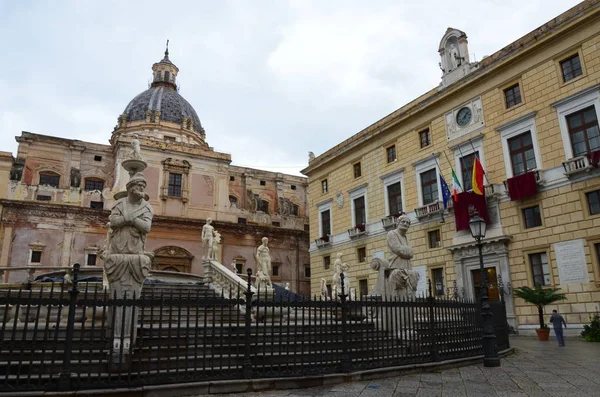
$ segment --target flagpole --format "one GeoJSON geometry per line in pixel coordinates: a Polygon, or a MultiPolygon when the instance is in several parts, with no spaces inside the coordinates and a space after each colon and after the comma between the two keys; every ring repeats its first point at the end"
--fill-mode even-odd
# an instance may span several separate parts
{"type": "MultiPolygon", "coordinates": [[[[432,155],[436,164],[440,178],[441,178],[440,183],[440,191],[442,194],[442,202],[444,205],[444,210],[446,210],[447,208],[447,200],[444,200],[444,194],[443,187],[441,181],[444,181],[449,194],[449,189],[447,185],[447,184],[443,178],[443,175],[440,167],[434,152],[432,155]]],[[[440,210],[441,216],[441,222],[443,223],[444,222],[443,209],[441,212],[440,210]]]]}

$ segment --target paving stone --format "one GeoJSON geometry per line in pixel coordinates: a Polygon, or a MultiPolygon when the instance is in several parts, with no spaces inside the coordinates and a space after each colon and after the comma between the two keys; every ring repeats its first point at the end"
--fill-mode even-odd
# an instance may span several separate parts
{"type": "Polygon", "coordinates": [[[441,388],[419,388],[415,397],[441,397],[442,392],[441,388]]]}

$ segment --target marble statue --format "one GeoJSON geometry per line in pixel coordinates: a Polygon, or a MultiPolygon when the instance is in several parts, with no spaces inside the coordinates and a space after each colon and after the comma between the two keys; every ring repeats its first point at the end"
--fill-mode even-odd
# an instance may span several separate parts
{"type": "Polygon", "coordinates": [[[341,278],[340,276],[342,272],[342,253],[337,253],[333,266],[334,271],[332,277],[332,298],[336,300],[341,292],[341,278]]]}
{"type": "Polygon", "coordinates": [[[237,268],[237,264],[235,259],[234,259],[231,264],[230,266],[232,271],[237,274],[238,273],[237,268]]]}
{"type": "MultiPolygon", "coordinates": [[[[154,255],[152,252],[145,252],[146,237],[150,230],[153,216],[152,207],[145,199],[146,180],[141,172],[136,172],[127,184],[127,196],[117,200],[109,217],[109,227],[106,247],[101,256],[104,261],[104,268],[111,295],[121,298],[139,298],[141,293],[144,281],[149,273],[154,255]]],[[[132,318],[131,307],[125,308],[126,312],[123,317],[123,307],[116,307],[114,315],[114,338],[115,348],[120,348],[121,339],[123,339],[123,351],[127,353],[136,336],[128,334],[132,328],[131,322],[137,320],[132,318]],[[123,328],[126,335],[120,335],[123,328]]]]}
{"type": "Polygon", "coordinates": [[[211,259],[212,255],[213,245],[214,236],[215,236],[214,228],[211,224],[213,219],[207,217],[206,223],[202,229],[202,259],[211,259]]]}
{"type": "Polygon", "coordinates": [[[327,287],[326,280],[325,278],[321,278],[320,289],[321,295],[321,299],[324,300],[328,300],[330,299],[329,294],[327,287]]]}
{"type": "Polygon", "coordinates": [[[210,253],[210,259],[213,260],[218,261],[219,244],[221,243],[221,236],[219,232],[215,231],[214,232],[214,236],[212,245],[210,253]]]}
{"type": "Polygon", "coordinates": [[[271,272],[272,268],[271,263],[270,251],[268,247],[268,240],[267,236],[262,238],[262,243],[257,249],[255,256],[257,267],[256,286],[261,288],[272,288],[272,283],[270,277],[271,272]]]}
{"type": "MultiPolygon", "coordinates": [[[[378,272],[377,282],[369,295],[380,296],[387,300],[396,299],[411,299],[415,298],[419,278],[419,274],[412,269],[411,260],[414,254],[406,235],[411,223],[410,218],[405,215],[401,215],[396,222],[397,228],[387,233],[387,244],[390,251],[390,254],[387,260],[383,258],[375,258],[370,262],[370,267],[378,272]]],[[[391,326],[394,330],[398,330],[397,326],[407,327],[411,327],[412,319],[404,318],[401,312],[397,317],[399,321],[397,325],[387,321],[386,316],[386,311],[381,311],[378,316],[380,327],[386,330],[391,326]]]]}
{"type": "Polygon", "coordinates": [[[343,290],[340,285],[340,288],[339,293],[342,293],[342,290],[348,297],[350,293],[350,277],[348,272],[349,270],[349,266],[347,263],[343,263],[341,267],[341,275],[342,273],[344,277],[343,280],[343,290]]]}
{"type": "Polygon", "coordinates": [[[289,291],[290,289],[290,287],[289,289],[290,285],[287,281],[285,284],[285,290],[289,291]]]}
{"type": "Polygon", "coordinates": [[[309,156],[309,162],[310,162],[315,159],[315,154],[311,151],[310,150],[308,154],[309,156]]]}
{"type": "Polygon", "coordinates": [[[134,133],[132,143],[131,141],[132,147],[132,158],[137,160],[142,159],[141,153],[140,142],[136,133],[135,135],[134,133]]]}
{"type": "Polygon", "coordinates": [[[453,70],[460,66],[460,55],[458,51],[458,50],[454,44],[452,44],[451,43],[449,55],[450,53],[450,58],[451,70],[453,70]]]}

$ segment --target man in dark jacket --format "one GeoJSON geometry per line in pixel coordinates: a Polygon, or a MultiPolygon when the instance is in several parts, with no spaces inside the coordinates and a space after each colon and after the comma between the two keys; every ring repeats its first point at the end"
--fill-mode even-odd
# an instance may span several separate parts
{"type": "Polygon", "coordinates": [[[555,334],[557,338],[560,347],[561,346],[565,346],[565,345],[562,326],[564,324],[565,329],[567,327],[566,323],[564,319],[561,315],[557,313],[557,310],[553,310],[553,313],[550,319],[550,321],[553,325],[555,334]]]}

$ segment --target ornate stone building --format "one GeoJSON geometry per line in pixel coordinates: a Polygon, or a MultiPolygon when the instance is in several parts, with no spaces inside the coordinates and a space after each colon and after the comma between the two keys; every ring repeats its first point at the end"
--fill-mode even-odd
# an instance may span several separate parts
{"type": "MultiPolygon", "coordinates": [[[[214,227],[223,237],[218,259],[229,268],[234,262],[240,272],[255,267],[254,252],[264,236],[269,238],[274,271],[273,282],[283,285],[289,283],[292,290],[306,295],[309,291],[310,267],[308,253],[307,180],[303,177],[233,166],[229,154],[217,152],[207,144],[205,131],[195,110],[179,93],[177,82],[179,69],[170,61],[167,50],[163,59],[152,66],[153,78],[149,88],[132,99],[118,119],[108,145],[97,144],[25,132],[16,138],[19,144],[16,159],[10,153],[0,152],[0,191],[2,214],[0,266],[14,268],[30,266],[66,267],[76,262],[88,266],[102,266],[98,253],[105,239],[109,211],[114,202],[113,194],[126,188],[127,174],[120,164],[131,148],[131,141],[137,136],[141,146],[141,152],[149,167],[144,172],[148,185],[146,191],[155,216],[146,247],[155,253],[154,269],[202,274],[201,230],[207,218],[212,218],[214,227]]],[[[5,281],[20,281],[26,273],[11,270],[3,275],[5,281]]]]}
{"type": "MultiPolygon", "coordinates": [[[[368,294],[378,275],[367,266],[371,259],[387,255],[386,235],[399,212],[407,213],[413,221],[408,236],[415,251],[413,267],[422,273],[420,291],[424,291],[427,280],[431,280],[436,294],[455,293],[473,299],[480,289],[478,249],[468,230],[468,205],[475,195],[464,193],[453,207],[451,199],[447,209],[442,204],[441,175],[452,189],[452,168],[465,191],[471,191],[471,174],[474,158],[478,157],[486,171],[484,211],[488,226],[483,251],[491,299],[500,299],[500,287],[541,285],[561,288],[569,299],[546,309],[557,308],[570,324],[568,332],[579,332],[591,314],[600,310],[600,140],[598,125],[600,113],[600,3],[596,0],[585,1],[496,52],[477,62],[469,57],[467,34],[457,29],[448,28],[438,47],[442,77],[439,85],[312,160],[303,172],[309,178],[312,291],[319,294],[321,277],[330,283],[335,255],[339,252],[350,266],[351,287],[359,294],[368,294]]],[[[509,295],[506,299],[509,322],[520,331],[533,332],[538,321],[535,307],[509,295]]]]}

